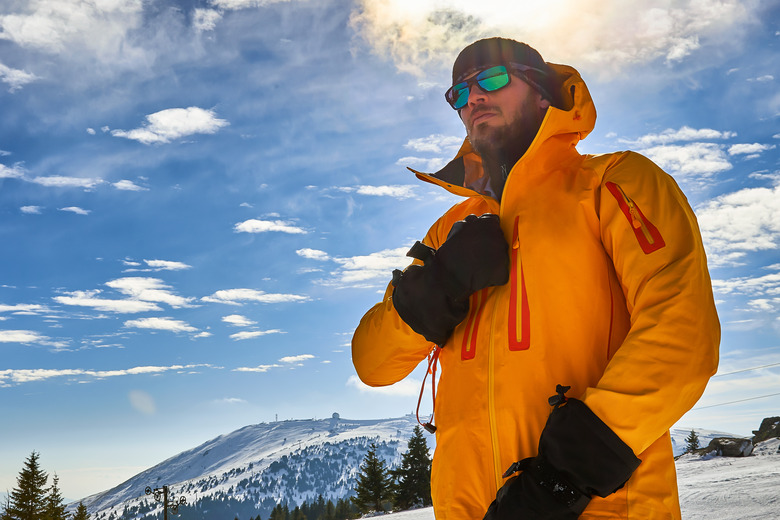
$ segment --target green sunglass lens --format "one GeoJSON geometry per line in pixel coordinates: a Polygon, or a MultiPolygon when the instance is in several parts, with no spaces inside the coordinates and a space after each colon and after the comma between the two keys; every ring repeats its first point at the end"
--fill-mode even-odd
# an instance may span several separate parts
{"type": "Polygon", "coordinates": [[[504,66],[498,66],[486,70],[478,75],[477,80],[478,85],[485,91],[490,92],[497,90],[505,86],[509,83],[509,76],[504,66]]]}

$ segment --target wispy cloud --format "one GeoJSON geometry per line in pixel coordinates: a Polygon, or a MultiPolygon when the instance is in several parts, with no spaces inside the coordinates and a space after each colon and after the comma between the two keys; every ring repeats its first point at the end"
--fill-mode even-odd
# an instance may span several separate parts
{"type": "Polygon", "coordinates": [[[190,107],[186,108],[173,108],[160,111],[146,116],[146,124],[139,128],[127,131],[123,130],[112,130],[111,135],[138,141],[144,144],[160,144],[169,143],[179,138],[197,134],[214,134],[221,128],[229,125],[228,121],[217,118],[213,110],[207,110],[197,107],[190,107]]]}
{"type": "Polygon", "coordinates": [[[99,298],[100,290],[93,290],[89,291],[77,291],[65,292],[63,296],[55,296],[53,299],[57,302],[64,305],[85,307],[92,308],[96,310],[117,313],[136,313],[163,310],[159,306],[152,302],[128,299],[113,299],[99,298]]]}
{"type": "Polygon", "coordinates": [[[301,354],[303,355],[289,356],[283,357],[278,360],[282,363],[295,364],[299,364],[305,361],[316,358],[315,356],[308,354],[301,354]]]}
{"type": "MultiPolygon", "coordinates": [[[[29,73],[22,70],[10,68],[2,63],[0,63],[0,81],[9,85],[9,91],[13,93],[21,89],[25,85],[31,82],[39,79],[35,74],[29,73]]],[[[0,38],[2,37],[2,33],[0,33],[0,38]]]]}
{"type": "Polygon", "coordinates": [[[140,186],[129,180],[124,179],[111,184],[117,189],[124,191],[149,191],[149,188],[144,187],[140,186]]]}
{"type": "Polygon", "coordinates": [[[780,185],[772,188],[751,188],[720,196],[697,208],[697,214],[704,241],[708,251],[714,257],[710,261],[715,265],[738,265],[748,251],[772,250],[777,249],[780,244],[780,185]]]}
{"type": "Polygon", "coordinates": [[[229,335],[230,338],[237,341],[251,339],[267,335],[274,334],[285,334],[285,332],[281,330],[277,329],[270,329],[272,330],[267,330],[243,331],[229,335]]]}
{"type": "Polygon", "coordinates": [[[244,327],[249,326],[255,325],[257,323],[241,315],[234,314],[222,317],[222,321],[231,325],[244,327]]]}
{"type": "Polygon", "coordinates": [[[90,190],[104,182],[102,179],[62,176],[41,176],[30,179],[30,182],[46,187],[65,188],[82,188],[86,190],[90,190]]]}
{"type": "Polygon", "coordinates": [[[13,304],[15,305],[0,304],[0,313],[4,312],[8,312],[16,314],[28,314],[44,312],[48,311],[47,307],[37,304],[13,304]]]}
{"type": "Polygon", "coordinates": [[[109,281],[105,285],[114,289],[128,296],[133,300],[138,300],[149,302],[164,303],[174,308],[189,307],[194,299],[182,297],[173,293],[170,286],[164,284],[162,280],[157,278],[137,277],[126,277],[109,281]]]}
{"type": "Polygon", "coordinates": [[[55,378],[66,377],[83,380],[88,379],[104,379],[114,377],[137,375],[161,374],[168,372],[177,372],[190,371],[201,368],[217,368],[209,364],[190,364],[186,365],[154,366],[139,366],[126,369],[108,370],[73,369],[12,369],[0,370],[0,387],[6,387],[18,384],[44,381],[55,378]]]}
{"type": "Polygon", "coordinates": [[[635,147],[645,147],[682,141],[723,140],[732,138],[736,136],[736,132],[728,131],[720,131],[708,128],[696,129],[687,126],[683,126],[678,129],[667,129],[659,133],[653,133],[645,135],[633,140],[622,138],[619,141],[635,147]]]}
{"type": "Polygon", "coordinates": [[[267,303],[271,304],[276,303],[301,302],[310,300],[307,296],[292,294],[267,293],[263,291],[243,288],[220,290],[209,296],[200,299],[205,302],[218,303],[234,305],[242,305],[248,302],[267,303]]]}
{"type": "Polygon", "coordinates": [[[70,207],[59,208],[60,211],[69,212],[74,213],[80,215],[89,215],[90,212],[91,214],[91,210],[87,210],[79,207],[74,206],[70,206],[70,207]]]}
{"type": "Polygon", "coordinates": [[[589,1],[562,0],[556,3],[553,11],[545,0],[532,0],[510,3],[500,0],[487,0],[478,3],[456,0],[443,4],[436,0],[420,0],[412,4],[404,0],[360,0],[351,20],[352,25],[365,42],[378,54],[390,57],[400,70],[425,78],[430,76],[429,70],[450,62],[459,50],[476,39],[500,33],[520,40],[533,42],[551,61],[599,64],[606,73],[618,73],[624,66],[664,58],[671,63],[683,60],[700,48],[703,40],[715,40],[722,34],[735,32],[752,20],[751,6],[737,0],[691,2],[651,0],[626,10],[621,0],[589,1]],[[614,27],[631,27],[631,31],[616,31],[614,27]],[[560,34],[575,35],[570,38],[559,38],[560,34]],[[604,16],[592,16],[597,11],[604,16]]]}
{"type": "Polygon", "coordinates": [[[769,145],[757,143],[746,143],[742,144],[735,144],[729,147],[728,150],[729,155],[741,155],[750,154],[750,155],[763,153],[762,152],[776,148],[776,145],[769,145]]]}
{"type": "Polygon", "coordinates": [[[237,223],[234,227],[235,232],[257,233],[272,232],[281,232],[291,234],[305,234],[309,232],[293,223],[278,220],[270,221],[254,219],[250,219],[243,222],[237,223]]]}
{"type": "Polygon", "coordinates": [[[0,343],[19,343],[23,344],[38,343],[49,338],[43,336],[37,332],[28,330],[0,330],[0,343]]]}
{"type": "Polygon", "coordinates": [[[25,171],[21,164],[17,163],[10,167],[0,164],[0,179],[5,178],[23,178],[25,174],[25,171]]]}
{"type": "Polygon", "coordinates": [[[296,250],[296,254],[304,258],[315,260],[324,261],[328,260],[330,257],[325,251],[308,248],[304,248],[296,250]]]}
{"type": "Polygon", "coordinates": [[[125,321],[124,326],[130,328],[134,328],[158,330],[174,332],[196,332],[199,330],[183,321],[167,317],[150,317],[148,318],[144,318],[125,321]]]}
{"type": "Polygon", "coordinates": [[[248,372],[263,373],[267,372],[272,369],[277,368],[281,368],[281,365],[274,364],[270,365],[259,365],[255,367],[240,367],[233,369],[233,371],[240,372],[248,372]]]}
{"type": "Polygon", "coordinates": [[[400,199],[415,198],[415,191],[417,187],[413,185],[399,185],[369,186],[363,185],[361,186],[336,188],[340,191],[351,193],[352,192],[362,195],[373,196],[385,196],[400,199]]]}
{"type": "Polygon", "coordinates": [[[41,214],[43,208],[40,206],[24,206],[20,207],[20,212],[27,214],[41,214]]]}
{"type": "Polygon", "coordinates": [[[151,268],[157,270],[165,270],[174,271],[190,269],[192,266],[184,263],[176,261],[160,260],[148,260],[144,259],[144,262],[151,268]]]}
{"type": "Polygon", "coordinates": [[[336,257],[331,259],[341,267],[332,274],[331,278],[322,281],[323,284],[339,287],[372,288],[388,284],[393,269],[403,269],[411,263],[411,259],[405,255],[409,248],[388,249],[366,255],[342,258],[336,257]]]}

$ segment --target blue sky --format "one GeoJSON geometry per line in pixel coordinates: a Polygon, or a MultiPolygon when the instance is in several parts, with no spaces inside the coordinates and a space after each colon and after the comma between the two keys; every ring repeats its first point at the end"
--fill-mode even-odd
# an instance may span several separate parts
{"type": "Polygon", "coordinates": [[[763,417],[780,414],[780,177],[780,3],[754,0],[647,1],[630,10],[619,0],[499,2],[372,0],[337,1],[207,0],[149,2],[140,0],[10,0],[0,4],[0,415],[0,490],[12,489],[25,458],[36,449],[46,470],[58,473],[63,494],[75,499],[101,491],[174,454],[240,426],[277,419],[322,417],[381,418],[413,412],[423,372],[419,368],[406,382],[377,392],[357,383],[348,353],[351,335],[362,314],[380,298],[393,268],[406,266],[405,252],[457,198],[416,180],[405,166],[431,171],[453,156],[466,132],[444,99],[451,63],[460,48],[481,36],[502,35],[528,41],[550,61],[575,65],[587,81],[599,113],[595,131],[578,147],[583,154],[632,149],[647,154],[677,179],[697,213],[707,247],[723,330],[721,369],[697,406],[679,424],[749,435],[763,417]]]}

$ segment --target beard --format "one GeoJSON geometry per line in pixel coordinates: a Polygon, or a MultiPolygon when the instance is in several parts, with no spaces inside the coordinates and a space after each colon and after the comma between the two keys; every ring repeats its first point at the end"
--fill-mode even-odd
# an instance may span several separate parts
{"type": "MultiPolygon", "coordinates": [[[[523,156],[533,141],[541,125],[544,115],[533,100],[529,96],[513,115],[511,123],[498,127],[492,127],[487,124],[478,124],[467,132],[473,148],[481,157],[486,167],[505,167],[507,171],[523,156]]],[[[491,110],[501,113],[500,107],[490,107],[491,110]]]]}

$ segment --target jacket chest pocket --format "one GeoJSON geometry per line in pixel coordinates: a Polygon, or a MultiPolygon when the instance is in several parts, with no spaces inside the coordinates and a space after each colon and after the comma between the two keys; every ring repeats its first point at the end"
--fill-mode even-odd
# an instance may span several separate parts
{"type": "Polygon", "coordinates": [[[513,229],[513,237],[510,246],[510,294],[508,324],[508,346],[510,351],[518,351],[530,349],[530,312],[520,252],[520,242],[518,226],[519,216],[515,218],[513,229]]]}

